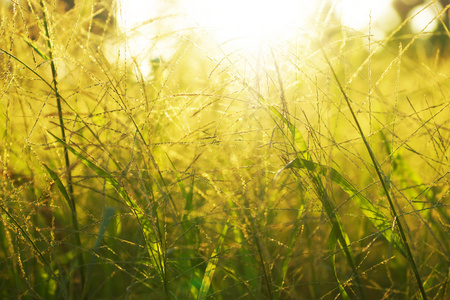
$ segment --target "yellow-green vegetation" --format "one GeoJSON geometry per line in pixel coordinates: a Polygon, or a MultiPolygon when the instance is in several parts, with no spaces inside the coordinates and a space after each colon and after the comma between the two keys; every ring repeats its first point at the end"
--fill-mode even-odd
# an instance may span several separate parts
{"type": "MultiPolygon", "coordinates": [[[[445,20],[434,36],[407,33],[407,21],[381,40],[318,18],[317,32],[304,34],[283,47],[265,45],[259,53],[227,50],[226,45],[216,45],[195,30],[172,33],[179,41],[171,58],[153,58],[151,75],[143,73],[137,59],[111,59],[111,53],[121,53],[114,46],[127,38],[115,27],[113,5],[97,1],[76,1],[71,10],[57,1],[29,0],[2,6],[0,24],[0,215],[0,298],[5,299],[382,299],[448,299],[450,295],[450,220],[449,197],[450,95],[448,33],[445,20]]],[[[149,52],[163,37],[157,35],[149,46],[149,52]]]]}

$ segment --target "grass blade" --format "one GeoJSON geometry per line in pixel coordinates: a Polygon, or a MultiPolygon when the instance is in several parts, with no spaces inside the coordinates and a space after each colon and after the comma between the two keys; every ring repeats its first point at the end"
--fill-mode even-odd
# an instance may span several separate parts
{"type": "Polygon", "coordinates": [[[333,168],[299,158],[297,158],[289,163],[282,169],[279,172],[285,169],[293,168],[306,169],[311,172],[313,172],[326,178],[330,178],[332,182],[338,184],[352,199],[379,232],[381,232],[388,242],[392,243],[403,256],[406,257],[406,251],[398,236],[392,229],[392,222],[376,207],[347,180],[338,172],[333,168]]]}
{"type": "Polygon", "coordinates": [[[40,50],[34,43],[23,34],[21,33],[20,35],[27,44],[40,56],[47,61],[51,60],[50,59],[47,55],[40,50]]]}
{"type": "Polygon", "coordinates": [[[56,184],[57,187],[61,193],[68,203],[71,210],[71,218],[72,226],[74,230],[74,236],[75,244],[78,248],[77,253],[78,267],[82,269],[79,271],[84,273],[83,268],[84,262],[81,250],[81,241],[80,234],[75,206],[73,199],[69,195],[65,187],[59,178],[58,174],[51,169],[45,164],[43,164],[49,174],[56,184]]]}
{"type": "Polygon", "coordinates": [[[52,179],[53,179],[59,190],[67,202],[72,212],[76,211],[75,210],[74,206],[74,202],[72,201],[71,200],[68,194],[66,189],[56,173],[45,164],[43,164],[47,171],[50,175],[52,179]]]}
{"type": "Polygon", "coordinates": [[[135,201],[113,176],[92,162],[56,136],[49,132],[55,139],[78,158],[88,167],[96,173],[112,186],[125,201],[135,215],[143,230],[151,261],[154,266],[163,280],[165,282],[165,257],[161,245],[161,240],[156,232],[152,227],[151,220],[137,204],[135,201]]]}
{"type": "Polygon", "coordinates": [[[334,230],[332,230],[329,237],[328,241],[329,259],[334,276],[338,285],[338,287],[340,291],[340,296],[345,300],[349,300],[350,298],[341,283],[338,276],[336,268],[335,259],[335,250],[337,245],[338,239],[336,234],[334,230]]]}
{"type": "MultiPolygon", "coordinates": [[[[357,275],[356,264],[352,250],[350,240],[341,222],[339,217],[336,213],[336,209],[334,203],[330,198],[321,180],[319,174],[315,170],[314,164],[307,160],[297,158],[292,162],[304,162],[311,167],[306,169],[309,177],[312,183],[313,189],[314,189],[326,212],[330,221],[334,232],[343,251],[347,261],[352,270],[354,278],[359,289],[362,298],[366,300],[365,292],[357,275]]],[[[289,164],[283,168],[285,169],[294,167],[301,168],[302,164],[297,165],[293,164],[289,164]]]]}
{"type": "Polygon", "coordinates": [[[96,261],[97,257],[97,253],[100,247],[108,227],[115,214],[116,209],[111,207],[107,207],[104,213],[95,244],[93,248],[93,253],[92,253],[86,276],[86,282],[83,293],[83,299],[85,299],[90,287],[92,280],[91,281],[92,273],[92,268],[96,261]]]}
{"type": "MultiPolygon", "coordinates": [[[[334,204],[329,197],[323,184],[318,174],[313,170],[307,169],[309,178],[311,179],[313,187],[329,218],[333,229],[342,248],[348,263],[352,270],[355,276],[355,280],[360,292],[362,298],[365,299],[365,293],[356,274],[356,265],[350,244],[350,241],[336,212],[334,204]]],[[[269,106],[269,111],[277,118],[281,120],[288,129],[291,137],[287,137],[290,143],[292,148],[295,152],[297,157],[294,161],[299,160],[309,162],[311,161],[311,156],[308,150],[308,147],[301,133],[292,122],[291,122],[273,106],[269,106]]],[[[287,167],[289,168],[289,164],[280,171],[281,171],[287,167]]],[[[277,177],[280,172],[278,172],[275,178],[277,177]]],[[[277,124],[281,130],[281,126],[277,124]]],[[[261,100],[265,103],[264,99],[261,100]]]]}
{"type": "Polygon", "coordinates": [[[197,299],[201,300],[206,299],[218,262],[219,258],[218,255],[221,251],[222,244],[227,233],[229,224],[229,220],[227,220],[214,250],[207,265],[197,299]]]}
{"type": "MultiPolygon", "coordinates": [[[[312,169],[307,169],[308,175],[312,182],[315,190],[329,218],[335,233],[346,257],[347,261],[355,275],[357,274],[356,269],[356,265],[350,244],[350,241],[338,216],[335,211],[334,203],[330,199],[318,174],[312,169]]],[[[311,157],[308,151],[308,147],[300,131],[296,128],[294,124],[289,121],[286,116],[279,112],[275,107],[271,106],[269,109],[272,113],[286,125],[290,133],[291,137],[290,142],[297,155],[297,159],[293,161],[302,161],[311,162],[311,157]]],[[[365,293],[359,280],[359,277],[355,276],[355,280],[360,292],[362,298],[365,299],[365,293]]],[[[293,166],[288,164],[284,169],[293,166]]],[[[275,176],[276,178],[279,173],[275,176]]]]}
{"type": "Polygon", "coordinates": [[[376,172],[388,201],[393,215],[396,220],[401,239],[404,245],[406,252],[406,256],[410,263],[423,299],[426,300],[427,296],[417,267],[404,232],[402,223],[398,216],[397,212],[388,190],[388,187],[375,156],[366,138],[359,122],[356,116],[350,103],[350,100],[343,88],[336,73],[324,51],[322,47],[323,54],[330,68],[338,86],[340,91],[342,94],[350,111],[354,121],[357,126],[360,135],[368,152],[371,159],[376,172]]]}

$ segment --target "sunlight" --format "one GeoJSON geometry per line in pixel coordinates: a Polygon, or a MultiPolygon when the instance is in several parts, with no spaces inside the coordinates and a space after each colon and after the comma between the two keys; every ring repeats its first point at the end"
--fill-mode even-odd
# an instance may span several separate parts
{"type": "Polygon", "coordinates": [[[225,51],[233,52],[237,50],[252,55],[261,51],[263,46],[278,47],[284,48],[288,42],[301,41],[300,35],[306,33],[313,37],[317,26],[328,26],[328,24],[316,24],[320,10],[322,15],[328,15],[327,11],[334,7],[334,16],[338,18],[344,26],[363,32],[367,32],[370,24],[371,32],[375,37],[381,39],[390,31],[400,24],[399,17],[392,6],[392,0],[380,0],[376,1],[362,0],[331,0],[327,1],[291,0],[230,0],[226,1],[216,0],[167,1],[155,0],[119,0],[117,18],[120,29],[126,36],[127,54],[138,62],[142,72],[148,75],[151,71],[151,59],[169,57],[174,51],[176,43],[167,34],[163,39],[158,36],[163,31],[175,33],[171,36],[178,35],[182,37],[185,29],[205,33],[207,37],[211,39],[213,46],[226,47],[225,51]]]}
{"type": "Polygon", "coordinates": [[[261,42],[278,42],[282,40],[292,38],[297,30],[306,26],[311,20],[317,7],[317,1],[299,0],[281,0],[277,1],[265,0],[250,0],[246,1],[236,0],[223,1],[215,0],[195,0],[189,2],[188,6],[185,7],[194,22],[200,27],[212,32],[219,44],[232,42],[246,48],[254,48],[259,46],[261,42]]]}
{"type": "MultiPolygon", "coordinates": [[[[170,14],[177,15],[176,28],[195,28],[203,30],[218,44],[232,44],[242,49],[256,49],[266,42],[273,44],[292,39],[301,31],[306,31],[314,27],[314,20],[317,16],[319,9],[326,7],[326,1],[292,0],[281,0],[277,1],[269,0],[231,0],[227,1],[217,0],[166,1],[156,0],[119,0],[118,19],[119,27],[124,31],[135,35],[151,35],[147,28],[145,34],[138,27],[152,19],[166,16],[170,14]]],[[[335,13],[345,26],[358,30],[364,30],[370,26],[376,30],[385,32],[391,30],[399,24],[399,18],[392,6],[392,0],[380,0],[376,1],[362,0],[328,0],[329,7],[335,7],[335,13]]],[[[142,51],[141,42],[136,42],[138,48],[142,51]]]]}
{"type": "Polygon", "coordinates": [[[161,30],[178,34],[188,28],[206,33],[215,45],[226,45],[228,51],[243,50],[248,54],[255,53],[260,50],[262,44],[267,43],[274,44],[291,40],[301,30],[309,25],[317,8],[317,1],[297,0],[281,0],[277,1],[267,0],[251,0],[245,1],[231,0],[227,1],[211,0],[174,1],[148,0],[119,0],[117,19],[120,31],[126,35],[125,43],[117,44],[115,48],[121,48],[121,57],[130,57],[137,61],[141,70],[147,76],[151,71],[151,59],[169,57],[174,51],[174,43],[170,43],[170,37],[160,38],[161,30]]]}

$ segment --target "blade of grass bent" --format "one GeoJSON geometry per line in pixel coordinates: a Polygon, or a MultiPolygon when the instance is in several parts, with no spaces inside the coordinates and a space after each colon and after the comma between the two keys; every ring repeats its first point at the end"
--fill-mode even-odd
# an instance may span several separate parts
{"type": "Polygon", "coordinates": [[[143,230],[151,261],[161,277],[164,281],[165,275],[165,257],[161,245],[161,241],[159,241],[158,236],[152,228],[149,218],[142,210],[135,201],[113,176],[92,162],[70,146],[50,132],[48,133],[54,137],[54,138],[71,152],[78,158],[88,167],[96,173],[112,186],[125,201],[127,205],[131,208],[143,230]]]}
{"type": "Polygon", "coordinates": [[[325,210],[331,223],[333,232],[334,232],[348,263],[351,268],[353,273],[352,277],[355,279],[355,283],[358,287],[362,299],[366,299],[365,292],[359,278],[357,275],[357,265],[353,253],[350,240],[338,215],[334,203],[326,191],[324,186],[320,178],[317,174],[311,175],[310,173],[316,191],[325,210]]]}

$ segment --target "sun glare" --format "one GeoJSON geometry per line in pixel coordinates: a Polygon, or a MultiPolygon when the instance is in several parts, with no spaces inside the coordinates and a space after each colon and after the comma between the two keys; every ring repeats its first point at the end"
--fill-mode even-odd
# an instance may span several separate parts
{"type": "Polygon", "coordinates": [[[317,1],[299,0],[281,0],[277,1],[269,0],[246,0],[248,1],[236,0],[223,1],[217,0],[191,0],[186,8],[191,18],[199,27],[211,31],[218,43],[228,43],[239,44],[243,47],[247,47],[251,48],[259,46],[261,42],[277,42],[284,39],[293,37],[296,31],[303,28],[310,22],[315,10],[317,6],[317,1]]]}
{"type": "Polygon", "coordinates": [[[169,1],[155,0],[120,0],[117,12],[117,19],[120,29],[126,36],[125,43],[120,43],[117,48],[121,48],[126,57],[131,57],[138,62],[142,72],[148,74],[151,70],[150,61],[156,57],[160,57],[172,53],[171,44],[167,42],[168,38],[154,38],[165,30],[178,34],[189,28],[198,32],[206,33],[215,45],[225,45],[233,50],[243,50],[250,54],[259,50],[263,43],[277,44],[282,41],[289,41],[301,30],[305,29],[312,19],[317,8],[318,1],[298,0],[281,0],[277,1],[269,0],[230,0],[226,1],[214,0],[169,1]],[[159,22],[166,17],[173,20],[168,27],[169,22],[159,22]]]}
{"type": "MultiPolygon", "coordinates": [[[[131,57],[138,62],[142,72],[148,74],[151,70],[151,61],[156,58],[170,57],[174,50],[176,44],[170,38],[170,32],[181,35],[192,30],[206,35],[212,42],[214,46],[220,46],[232,51],[245,51],[250,54],[261,50],[262,45],[270,45],[270,47],[284,47],[286,42],[302,40],[301,34],[306,33],[310,34],[317,30],[316,25],[318,14],[329,15],[327,10],[333,9],[334,18],[340,21],[344,26],[368,34],[370,29],[371,35],[378,39],[382,39],[402,22],[392,5],[393,0],[331,0],[327,1],[293,0],[192,0],[188,1],[174,0],[170,1],[156,0],[119,0],[117,18],[121,31],[125,34],[126,56],[131,57]]],[[[430,6],[411,20],[411,29],[418,31],[426,27],[428,23],[436,14],[436,6],[430,6]]],[[[432,30],[437,22],[428,26],[427,30],[432,30]]],[[[123,43],[116,48],[124,47],[123,43]]]]}

